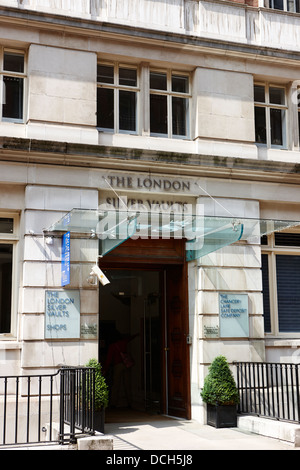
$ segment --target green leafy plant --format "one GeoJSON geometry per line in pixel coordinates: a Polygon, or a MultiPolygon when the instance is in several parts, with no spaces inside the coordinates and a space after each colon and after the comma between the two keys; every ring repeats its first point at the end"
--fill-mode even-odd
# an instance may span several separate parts
{"type": "Polygon", "coordinates": [[[239,394],[236,386],[235,381],[226,359],[224,356],[217,356],[210,366],[208,375],[205,378],[203,388],[201,392],[201,396],[204,402],[211,405],[234,405],[239,403],[239,394]]]}
{"type": "Polygon", "coordinates": [[[95,369],[95,411],[98,411],[107,407],[108,405],[109,390],[104,377],[102,374],[102,368],[100,363],[95,359],[90,359],[86,366],[87,367],[95,369]]]}

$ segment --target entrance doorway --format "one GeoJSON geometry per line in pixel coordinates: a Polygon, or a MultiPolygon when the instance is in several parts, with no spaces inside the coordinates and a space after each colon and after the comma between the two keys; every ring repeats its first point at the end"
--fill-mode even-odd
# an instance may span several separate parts
{"type": "Polygon", "coordinates": [[[145,263],[145,259],[135,260],[130,264],[115,255],[100,265],[110,281],[109,285],[100,288],[99,315],[100,320],[99,333],[99,358],[104,368],[110,391],[110,405],[120,409],[129,409],[154,414],[163,414],[190,419],[189,350],[187,339],[188,327],[185,264],[173,262],[158,264],[151,258],[152,262],[145,263]],[[121,340],[127,344],[127,351],[133,360],[133,365],[127,369],[123,364],[113,364],[111,351],[116,349],[115,343],[121,340]]]}

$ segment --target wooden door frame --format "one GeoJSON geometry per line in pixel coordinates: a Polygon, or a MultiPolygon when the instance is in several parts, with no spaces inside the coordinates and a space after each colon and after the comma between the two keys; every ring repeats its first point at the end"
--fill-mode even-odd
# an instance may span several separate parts
{"type": "MultiPolygon", "coordinates": [[[[155,270],[159,271],[163,274],[166,270],[172,266],[181,266],[183,279],[187,280],[188,270],[188,265],[185,259],[185,240],[133,240],[129,239],[110,253],[104,257],[99,259],[99,267],[103,270],[107,269],[136,270],[155,270]]],[[[166,335],[165,324],[169,322],[168,313],[162,305],[164,313],[162,321],[162,329],[163,343],[162,347],[163,361],[162,374],[163,374],[162,397],[162,401],[164,412],[167,413],[166,395],[167,393],[167,377],[165,353],[165,339],[166,335]]],[[[186,387],[187,404],[186,405],[186,419],[191,419],[191,397],[190,374],[190,361],[189,346],[186,344],[186,352],[183,363],[183,367],[185,367],[187,380],[186,387]]],[[[184,329],[184,339],[186,342],[189,329],[188,300],[188,282],[185,282],[183,286],[184,307],[182,312],[184,329]]],[[[165,289],[164,287],[162,300],[165,304],[165,289]]],[[[165,283],[165,280],[160,281],[165,283]]]]}

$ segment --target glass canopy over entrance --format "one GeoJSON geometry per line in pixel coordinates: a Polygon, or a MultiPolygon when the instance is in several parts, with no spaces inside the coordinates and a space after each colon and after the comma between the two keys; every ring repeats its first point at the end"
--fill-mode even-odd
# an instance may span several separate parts
{"type": "Polygon", "coordinates": [[[130,238],[138,238],[167,239],[174,238],[186,240],[186,261],[192,261],[238,241],[243,240],[253,243],[260,243],[260,238],[265,235],[295,227],[300,225],[300,221],[279,220],[230,217],[209,216],[186,213],[137,212],[133,211],[95,210],[73,209],[45,231],[50,236],[60,236],[69,231],[72,238],[84,238],[99,239],[99,255],[103,257],[115,248],[130,238]]]}

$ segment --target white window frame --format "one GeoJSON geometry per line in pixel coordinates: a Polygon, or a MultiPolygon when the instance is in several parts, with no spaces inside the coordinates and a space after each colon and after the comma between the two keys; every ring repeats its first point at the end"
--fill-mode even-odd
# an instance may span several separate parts
{"type": "MultiPolygon", "coordinates": [[[[283,0],[283,9],[275,8],[275,4],[274,0],[269,0],[269,8],[274,9],[278,11],[286,11],[295,13],[299,13],[299,11],[297,11],[297,5],[296,0],[283,0]],[[292,8],[289,7],[292,6],[292,8]]],[[[298,8],[299,10],[299,5],[298,8]]]]}
{"type": "Polygon", "coordinates": [[[17,266],[18,268],[17,250],[19,239],[19,214],[14,212],[0,212],[0,218],[9,218],[13,219],[13,231],[11,234],[5,233],[0,233],[0,244],[13,245],[12,275],[12,280],[11,303],[11,322],[10,333],[0,333],[0,341],[15,340],[17,337],[17,295],[18,291],[17,286],[17,266]]]}
{"type": "Polygon", "coordinates": [[[254,101],[254,107],[261,107],[266,109],[266,144],[262,143],[256,142],[256,145],[274,149],[287,149],[288,141],[287,143],[288,116],[287,93],[286,86],[282,85],[264,82],[254,82],[254,86],[259,86],[264,87],[265,91],[265,102],[258,102],[254,101]],[[276,145],[271,143],[271,125],[270,110],[272,109],[277,109],[285,111],[285,118],[282,122],[282,145],[276,145]],[[270,88],[276,88],[284,90],[284,95],[285,101],[284,105],[270,103],[269,96],[270,88]]]}
{"type": "MultiPolygon", "coordinates": [[[[176,139],[190,139],[190,123],[191,101],[192,96],[191,93],[191,78],[189,73],[184,73],[176,70],[170,69],[162,69],[150,68],[149,74],[154,73],[161,73],[166,74],[167,78],[167,90],[159,90],[150,88],[150,74],[149,77],[149,95],[154,94],[163,96],[167,96],[167,134],[161,133],[154,133],[150,131],[150,136],[159,137],[164,137],[176,139]],[[185,115],[186,115],[186,135],[177,135],[173,134],[172,129],[172,97],[177,97],[186,99],[187,107],[185,115]],[[188,92],[185,93],[181,92],[176,92],[172,91],[172,75],[180,76],[188,78],[188,92]]],[[[149,107],[149,121],[150,119],[150,105],[149,107]]]]}
{"type": "Polygon", "coordinates": [[[98,130],[104,132],[120,134],[131,134],[135,135],[138,134],[139,124],[139,114],[138,116],[140,93],[140,85],[139,87],[140,77],[139,68],[134,65],[116,62],[98,61],[98,65],[113,67],[113,73],[114,81],[112,84],[97,81],[97,88],[101,88],[110,89],[114,90],[114,129],[98,127],[98,130]],[[119,91],[128,91],[136,93],[136,123],[135,130],[119,130],[119,91]],[[119,68],[124,68],[129,69],[136,70],[137,76],[137,84],[135,87],[131,86],[121,85],[119,83],[119,68]]]}
{"type": "MultiPolygon", "coordinates": [[[[270,314],[271,332],[265,332],[265,337],[271,337],[294,338],[300,339],[300,332],[279,332],[279,315],[278,306],[277,287],[276,264],[276,257],[281,255],[300,256],[300,247],[286,246],[275,245],[275,234],[273,233],[267,237],[267,245],[261,245],[261,254],[268,255],[268,269],[269,291],[270,314]]],[[[299,229],[289,230],[289,233],[299,233],[299,229]]]]}
{"type": "Polygon", "coordinates": [[[0,50],[0,122],[24,123],[25,118],[25,114],[26,92],[25,94],[26,86],[26,62],[27,64],[26,58],[26,54],[24,50],[13,49],[11,48],[2,47],[0,50]],[[4,86],[4,82],[3,78],[6,76],[11,77],[23,78],[23,113],[22,118],[11,118],[3,117],[2,113],[3,111],[2,104],[3,106],[4,86]],[[24,56],[24,71],[23,73],[8,71],[4,70],[4,55],[6,52],[11,53],[19,54],[24,56]]]}

